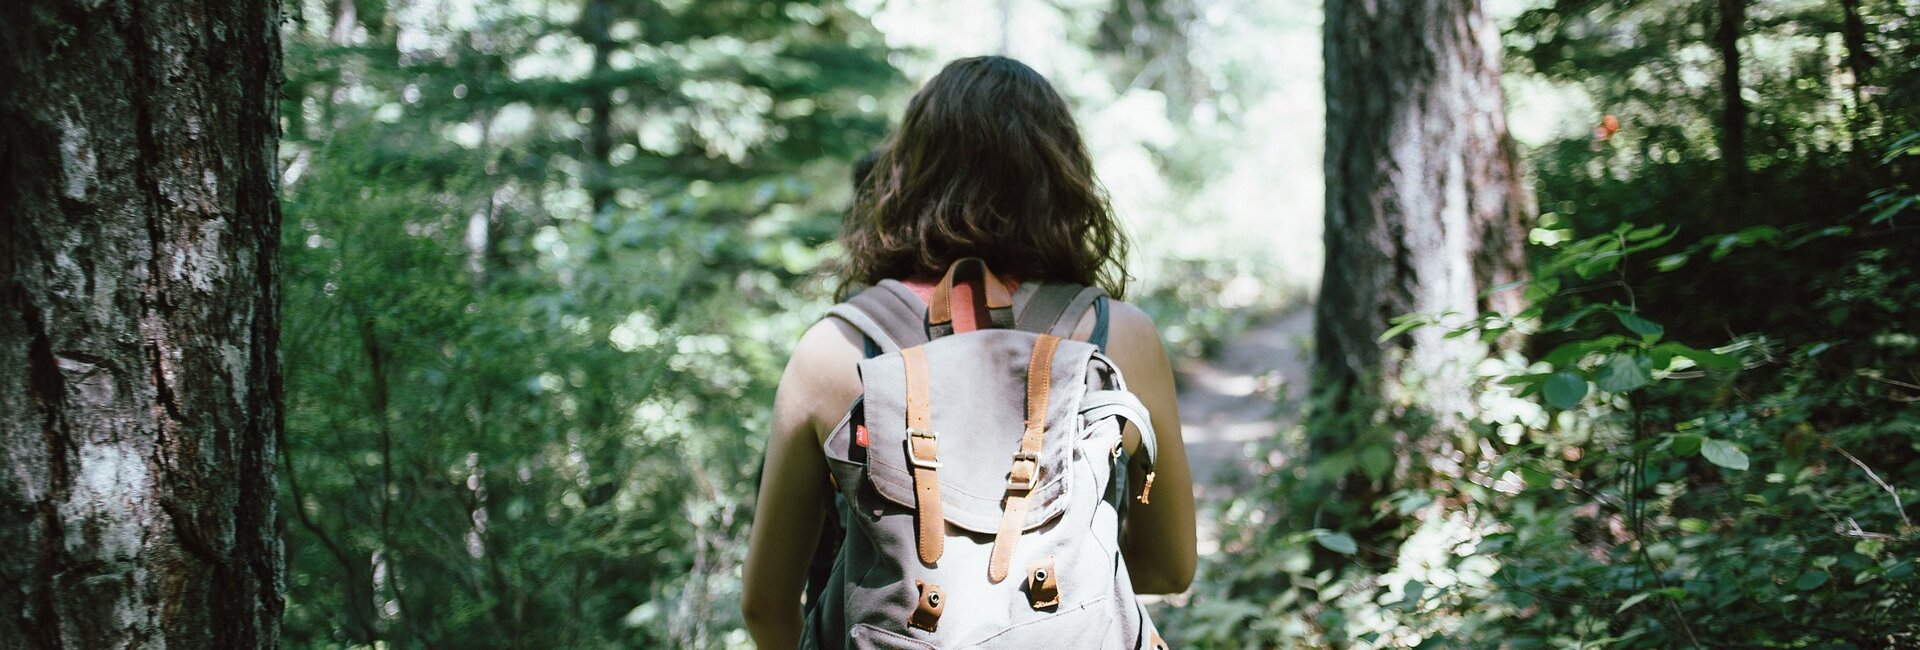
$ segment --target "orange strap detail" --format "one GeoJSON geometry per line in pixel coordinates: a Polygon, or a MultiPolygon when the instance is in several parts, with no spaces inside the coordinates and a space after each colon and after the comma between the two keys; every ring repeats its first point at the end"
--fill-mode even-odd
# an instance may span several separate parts
{"type": "Polygon", "coordinates": [[[1002,521],[996,532],[989,567],[989,580],[996,584],[1004,580],[1008,573],[1014,547],[1022,531],[1029,505],[1029,493],[1038,479],[1038,455],[1043,447],[1050,389],[1052,360],[1061,338],[1042,334],[1036,340],[1027,371],[1027,412],[1025,430],[1008,477],[1007,492],[1002,521]]]}
{"type": "Polygon", "coordinates": [[[943,613],[945,604],[943,591],[938,585],[920,580],[914,580],[919,592],[914,611],[910,613],[907,625],[930,632],[936,632],[939,620],[943,613]]]}
{"type": "MultiPolygon", "coordinates": [[[[943,278],[933,289],[928,312],[928,324],[935,326],[952,322],[952,306],[953,286],[958,271],[964,266],[971,264],[979,266],[985,294],[985,302],[989,310],[1006,309],[1012,307],[1012,294],[1000,280],[989,270],[984,262],[978,258],[964,258],[952,264],[943,278]]],[[[963,332],[956,327],[955,333],[963,332]]],[[[976,321],[982,320],[976,315],[976,321]]]]}
{"type": "Polygon", "coordinates": [[[1030,607],[1036,610],[1057,606],[1060,602],[1059,585],[1054,556],[1048,556],[1043,559],[1035,562],[1029,567],[1027,589],[1030,607]]]}
{"type": "Polygon", "coordinates": [[[919,558],[924,564],[933,565],[942,557],[944,549],[944,524],[937,473],[939,467],[937,437],[931,428],[930,411],[930,390],[928,384],[928,365],[924,348],[916,346],[900,350],[905,370],[907,434],[905,443],[907,459],[912,472],[916,502],[917,542],[919,558]]]}

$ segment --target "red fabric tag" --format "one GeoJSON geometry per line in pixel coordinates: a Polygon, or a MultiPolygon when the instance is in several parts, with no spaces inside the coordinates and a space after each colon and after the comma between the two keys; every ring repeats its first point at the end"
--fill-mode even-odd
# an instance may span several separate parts
{"type": "Polygon", "coordinates": [[[855,443],[861,447],[869,447],[869,435],[867,427],[863,424],[858,424],[855,430],[855,443]]]}
{"type": "Polygon", "coordinates": [[[977,310],[980,303],[976,301],[976,281],[969,280],[956,283],[952,289],[952,324],[954,333],[964,333],[979,330],[980,320],[977,310]]]}

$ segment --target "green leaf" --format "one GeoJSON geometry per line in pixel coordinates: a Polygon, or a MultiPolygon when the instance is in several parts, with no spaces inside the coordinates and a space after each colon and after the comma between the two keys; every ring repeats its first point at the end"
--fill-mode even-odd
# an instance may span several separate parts
{"type": "Polygon", "coordinates": [[[1574,341],[1560,345],[1541,357],[1541,360],[1555,367],[1567,367],[1577,363],[1589,353],[1611,350],[1629,341],[1625,337],[1614,335],[1607,335],[1598,338],[1574,341]]]}
{"type": "Polygon", "coordinates": [[[1616,317],[1624,327],[1642,337],[1644,341],[1650,343],[1661,337],[1665,331],[1663,326],[1632,313],[1626,312],[1615,312],[1616,317]]]}
{"type": "Polygon", "coordinates": [[[1599,305],[1587,305],[1566,314],[1550,323],[1542,326],[1541,331],[1545,332],[1560,331],[1569,329],[1586,317],[1602,309],[1599,305]]]}
{"type": "Polygon", "coordinates": [[[1699,452],[1711,463],[1729,469],[1743,471],[1749,468],[1749,457],[1733,443],[1722,440],[1709,438],[1704,440],[1699,452]]]}
{"type": "Polygon", "coordinates": [[[1528,374],[1511,375],[1501,379],[1498,383],[1505,385],[1525,385],[1538,384],[1546,380],[1552,373],[1530,373],[1528,374]]]}
{"type": "Polygon", "coordinates": [[[1574,268],[1576,274],[1583,278],[1591,278],[1602,273],[1609,272],[1615,269],[1624,256],[1624,252],[1616,251],[1607,251],[1597,253],[1578,262],[1574,268]]]}
{"type": "Polygon", "coordinates": [[[1544,488],[1551,487],[1553,477],[1550,473],[1530,465],[1521,468],[1521,475],[1528,489],[1529,488],[1544,488]]]}
{"type": "Polygon", "coordinates": [[[1560,279],[1551,277],[1546,277],[1535,280],[1526,286],[1522,295],[1523,300],[1529,303],[1538,303],[1557,294],[1561,286],[1560,279]]]}
{"type": "Polygon", "coordinates": [[[1483,300],[1500,293],[1514,289],[1526,287],[1529,283],[1527,280],[1509,282],[1494,286],[1479,293],[1477,297],[1483,300]]]}
{"type": "Polygon", "coordinates": [[[1316,537],[1316,542],[1325,548],[1344,555],[1354,555],[1358,551],[1356,541],[1346,533],[1334,532],[1330,533],[1324,533],[1316,537]]]}
{"type": "Polygon", "coordinates": [[[1688,593],[1681,587],[1667,587],[1660,589],[1650,590],[1630,597],[1616,608],[1616,613],[1622,612],[1631,607],[1649,598],[1656,597],[1664,597],[1676,601],[1682,601],[1688,593]]]}
{"type": "Polygon", "coordinates": [[[1661,233],[1665,226],[1663,223],[1641,228],[1629,230],[1625,233],[1625,238],[1631,242],[1636,242],[1645,240],[1653,237],[1661,233]]]}
{"type": "Polygon", "coordinates": [[[1673,454],[1678,457],[1690,457],[1699,453],[1705,440],[1703,436],[1695,434],[1680,434],[1673,436],[1670,448],[1673,454]]]}
{"type": "Polygon", "coordinates": [[[1601,390],[1611,392],[1625,392],[1637,389],[1651,382],[1651,360],[1644,354],[1612,354],[1606,363],[1596,374],[1595,380],[1601,390]]]}
{"type": "Polygon", "coordinates": [[[1430,320],[1419,314],[1405,314],[1392,319],[1396,324],[1387,330],[1378,337],[1376,342],[1384,343],[1399,335],[1416,328],[1429,324],[1430,320]]]}
{"type": "Polygon", "coordinates": [[[1696,365],[1709,370],[1738,370],[1743,367],[1740,359],[1731,355],[1693,348],[1677,342],[1669,341],[1654,346],[1651,351],[1656,358],[1682,357],[1690,360],[1696,365]]]}
{"type": "Polygon", "coordinates": [[[1815,570],[1808,570],[1804,572],[1794,581],[1793,586],[1797,589],[1803,591],[1814,589],[1824,585],[1829,579],[1829,575],[1825,571],[1815,570]]]}
{"type": "Polygon", "coordinates": [[[1543,390],[1546,400],[1550,406],[1563,410],[1574,408],[1582,401],[1589,391],[1588,381],[1579,374],[1569,371],[1561,371],[1555,373],[1547,379],[1543,390]]]}
{"type": "Polygon", "coordinates": [[[1684,266],[1689,260],[1689,255],[1686,253],[1677,253],[1662,257],[1655,262],[1655,268],[1661,272],[1670,272],[1678,269],[1684,266]]]}
{"type": "Polygon", "coordinates": [[[1376,445],[1368,447],[1361,451],[1359,461],[1360,467],[1371,480],[1377,481],[1383,478],[1391,468],[1393,459],[1390,451],[1384,447],[1376,445]]]}

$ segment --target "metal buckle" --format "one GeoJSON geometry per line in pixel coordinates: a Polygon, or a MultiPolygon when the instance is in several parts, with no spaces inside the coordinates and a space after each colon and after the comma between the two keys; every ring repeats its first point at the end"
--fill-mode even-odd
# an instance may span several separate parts
{"type": "Polygon", "coordinates": [[[1038,477],[1039,469],[1037,462],[1038,454],[1029,452],[1021,451],[1014,455],[1014,470],[1018,469],[1021,463],[1025,463],[1031,468],[1025,481],[1018,481],[1014,479],[1016,471],[1009,471],[1007,489],[1011,490],[1031,491],[1038,477]]]}
{"type": "Polygon", "coordinates": [[[937,440],[937,433],[929,429],[921,429],[909,427],[907,431],[908,437],[904,442],[906,449],[906,454],[911,465],[915,467],[936,470],[943,466],[937,459],[924,459],[918,456],[914,449],[913,438],[924,438],[930,440],[937,440]]]}

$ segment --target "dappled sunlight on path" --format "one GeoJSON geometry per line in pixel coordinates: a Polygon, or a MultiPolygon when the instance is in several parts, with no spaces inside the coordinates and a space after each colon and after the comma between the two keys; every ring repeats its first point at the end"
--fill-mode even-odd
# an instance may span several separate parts
{"type": "MultiPolygon", "coordinates": [[[[1311,305],[1303,305],[1270,316],[1223,345],[1219,354],[1209,359],[1187,359],[1179,363],[1179,403],[1185,441],[1194,473],[1196,494],[1202,513],[1214,512],[1212,506],[1247,486],[1242,450],[1248,443],[1266,439],[1295,422],[1306,393],[1308,378],[1307,347],[1311,338],[1313,315],[1311,305]]],[[[1199,552],[1204,556],[1218,551],[1217,522],[1203,513],[1199,525],[1199,552]]]]}

